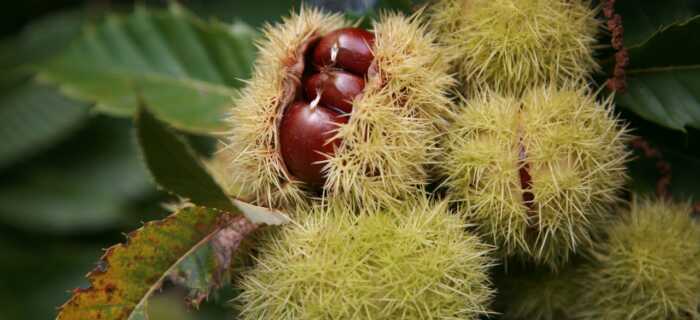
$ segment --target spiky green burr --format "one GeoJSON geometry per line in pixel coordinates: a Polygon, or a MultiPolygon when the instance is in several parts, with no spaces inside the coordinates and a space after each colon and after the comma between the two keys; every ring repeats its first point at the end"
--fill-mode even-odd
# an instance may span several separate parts
{"type": "Polygon", "coordinates": [[[688,203],[674,203],[666,201],[636,200],[632,204],[629,210],[620,214],[615,221],[606,228],[605,239],[597,244],[594,249],[592,266],[587,270],[586,281],[582,282],[585,294],[578,309],[578,319],[618,320],[623,319],[647,320],[666,319],[699,319],[700,293],[700,222],[691,218],[692,209],[688,203]]]}
{"type": "MultiPolygon", "coordinates": [[[[449,72],[449,62],[436,40],[436,32],[429,30],[420,12],[410,17],[388,13],[382,15],[373,25],[375,40],[373,48],[375,71],[368,76],[362,95],[353,101],[353,109],[347,124],[340,125],[335,135],[342,143],[333,156],[325,161],[324,174],[327,178],[322,193],[322,202],[342,202],[358,208],[391,206],[416,196],[429,182],[429,168],[439,154],[436,141],[453,115],[454,106],[448,94],[456,82],[449,72]]],[[[257,205],[294,208],[298,205],[321,201],[310,200],[318,195],[289,173],[280,154],[279,125],[284,110],[295,98],[303,68],[304,55],[308,46],[315,39],[352,23],[339,16],[308,8],[303,8],[278,24],[266,27],[258,44],[259,50],[252,77],[237,99],[230,118],[231,130],[223,152],[230,153],[230,178],[234,185],[244,185],[257,205]]]]}
{"type": "Polygon", "coordinates": [[[459,203],[463,211],[484,237],[499,248],[503,255],[519,257],[556,268],[566,262],[571,254],[592,244],[591,235],[597,223],[604,219],[611,206],[618,201],[618,193],[626,180],[625,165],[629,156],[624,144],[628,140],[626,131],[612,113],[609,101],[600,103],[584,89],[557,89],[551,85],[527,90],[522,98],[513,98],[489,92],[474,97],[466,102],[443,143],[446,151],[441,164],[451,199],[459,203]]]}
{"type": "Polygon", "coordinates": [[[593,56],[596,35],[602,24],[596,19],[597,9],[587,0],[439,0],[431,9],[432,24],[440,33],[440,39],[454,58],[454,64],[467,97],[487,89],[506,94],[519,95],[527,88],[545,84],[560,85],[574,80],[585,79],[598,68],[593,56]]]}
{"type": "Polygon", "coordinates": [[[375,213],[352,214],[341,208],[314,209],[296,224],[275,232],[261,245],[256,267],[244,273],[240,282],[241,294],[238,299],[244,319],[463,319],[476,319],[487,312],[492,291],[486,270],[492,262],[488,257],[489,248],[480,242],[477,237],[465,232],[464,223],[459,217],[448,213],[446,202],[432,205],[422,200],[405,204],[402,208],[375,213]]]}

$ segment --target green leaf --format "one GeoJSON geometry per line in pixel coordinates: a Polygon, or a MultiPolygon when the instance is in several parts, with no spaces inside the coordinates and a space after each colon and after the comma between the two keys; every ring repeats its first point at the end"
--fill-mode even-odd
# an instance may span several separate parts
{"type": "Polygon", "coordinates": [[[60,233],[76,231],[96,230],[115,227],[133,222],[135,205],[148,198],[152,198],[156,190],[149,181],[146,169],[139,159],[137,146],[130,132],[131,126],[130,121],[105,117],[98,117],[91,120],[87,127],[78,131],[72,138],[29,162],[23,162],[11,171],[5,172],[0,180],[0,221],[18,228],[43,232],[60,233]]]}
{"type": "Polygon", "coordinates": [[[9,71],[26,75],[30,74],[31,70],[27,68],[30,64],[39,63],[58,54],[68,46],[73,40],[79,36],[82,26],[88,21],[99,16],[99,12],[90,12],[79,10],[70,10],[51,14],[33,21],[17,35],[4,41],[0,46],[0,68],[4,75],[9,71]]]}
{"type": "Polygon", "coordinates": [[[38,19],[25,28],[19,35],[4,41],[0,45],[0,85],[0,142],[0,169],[1,169],[44,150],[50,145],[65,138],[86,122],[88,105],[64,97],[54,89],[48,86],[35,84],[31,81],[32,71],[27,68],[29,64],[43,61],[61,51],[74,39],[79,35],[80,27],[91,16],[84,12],[76,10],[57,13],[38,19]]]}
{"type": "Polygon", "coordinates": [[[249,223],[247,219],[240,219],[219,231],[210,241],[180,263],[170,275],[172,281],[189,289],[187,298],[188,304],[196,308],[216,290],[220,289],[230,281],[230,273],[233,255],[239,248],[245,237],[256,229],[256,225],[249,223]]]}
{"type": "MultiPolygon", "coordinates": [[[[189,320],[202,319],[200,316],[200,312],[195,313],[191,312],[183,302],[184,298],[179,293],[181,292],[167,292],[156,295],[148,301],[148,314],[146,319],[153,320],[189,320]]],[[[216,320],[222,319],[226,319],[223,317],[216,320]]]]}
{"type": "Polygon", "coordinates": [[[172,281],[188,289],[189,291],[186,299],[189,305],[198,307],[204,299],[207,299],[212,289],[220,288],[223,282],[229,278],[228,270],[220,270],[211,242],[210,241],[207,245],[203,246],[180,263],[170,276],[172,281]]]}
{"type": "Polygon", "coordinates": [[[229,198],[201,163],[190,146],[180,137],[167,128],[145,109],[141,109],[137,117],[137,135],[144,159],[157,184],[163,188],[181,197],[186,198],[198,205],[225,211],[235,211],[234,206],[229,198]]]}
{"type": "Polygon", "coordinates": [[[242,83],[240,79],[248,78],[254,54],[253,30],[241,24],[229,26],[214,22],[206,23],[192,16],[178,6],[172,6],[169,11],[151,11],[141,7],[129,16],[109,16],[104,23],[86,29],[80,39],[58,58],[40,66],[41,78],[59,85],[64,93],[75,98],[95,102],[97,110],[108,114],[125,116],[133,114],[137,108],[139,99],[143,99],[150,110],[162,119],[177,128],[193,132],[210,133],[222,131],[225,127],[224,118],[237,89],[242,83]]]}
{"type": "Polygon", "coordinates": [[[700,29],[700,16],[685,23],[672,26],[659,32],[642,45],[629,50],[631,64],[627,69],[627,88],[626,92],[616,97],[619,104],[648,120],[669,128],[684,131],[686,126],[700,128],[700,54],[700,42],[695,40],[700,29]]]}
{"type": "Polygon", "coordinates": [[[14,44],[14,50],[8,52],[4,52],[1,60],[0,66],[14,65],[15,66],[44,61],[56,55],[68,47],[70,43],[78,37],[83,26],[94,18],[100,17],[99,13],[80,10],[72,10],[55,13],[45,16],[34,21],[20,32],[14,44]]]}
{"type": "Polygon", "coordinates": [[[50,87],[28,82],[4,93],[0,92],[0,152],[0,170],[18,161],[45,149],[51,145],[66,138],[84,123],[88,115],[88,105],[64,97],[50,87]]]}
{"type": "Polygon", "coordinates": [[[144,159],[156,183],[166,190],[179,196],[190,200],[197,205],[224,211],[234,211],[241,210],[246,217],[254,223],[273,225],[283,224],[290,221],[289,217],[283,213],[272,209],[255,206],[239,200],[230,198],[207,170],[195,153],[186,141],[167,128],[145,109],[141,109],[137,117],[137,135],[144,159]]]}
{"type": "Polygon", "coordinates": [[[97,319],[145,319],[145,303],[152,294],[160,288],[163,280],[180,262],[210,240],[215,234],[235,218],[229,214],[222,214],[213,210],[199,207],[190,207],[182,209],[164,220],[148,223],[138,230],[129,235],[127,243],[114,246],[106,251],[96,269],[87,275],[91,287],[75,290],[70,300],[61,307],[58,319],[70,320],[97,319]]]}
{"type": "Polygon", "coordinates": [[[690,0],[649,0],[645,1],[617,1],[615,10],[623,17],[625,47],[629,47],[641,44],[658,31],[665,27],[682,22],[700,13],[700,6],[696,1],[690,0]]]}
{"type": "Polygon", "coordinates": [[[145,302],[139,305],[133,310],[128,318],[128,320],[149,320],[147,307],[148,309],[148,303],[151,297],[147,297],[145,302]]]}

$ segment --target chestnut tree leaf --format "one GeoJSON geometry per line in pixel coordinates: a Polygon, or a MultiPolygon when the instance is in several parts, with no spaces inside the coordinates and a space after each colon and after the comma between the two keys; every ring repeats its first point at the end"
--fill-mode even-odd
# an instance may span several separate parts
{"type": "Polygon", "coordinates": [[[239,210],[251,221],[255,223],[274,225],[283,224],[289,222],[288,216],[276,210],[252,205],[240,200],[230,198],[209,172],[187,142],[162,123],[152,114],[142,107],[137,117],[137,135],[144,159],[156,183],[166,190],[189,200],[198,205],[226,212],[239,210]]]}
{"type": "Polygon", "coordinates": [[[128,116],[135,113],[140,99],[144,100],[149,109],[174,127],[196,133],[214,133],[223,131],[225,115],[243,79],[248,78],[255,51],[253,43],[254,30],[241,23],[230,25],[200,20],[177,5],[172,5],[169,10],[150,10],[139,6],[132,15],[110,15],[100,24],[87,27],[80,38],[57,58],[39,65],[40,78],[58,85],[63,93],[75,98],[96,103],[96,110],[114,115],[128,116]]]}
{"type": "Polygon", "coordinates": [[[237,250],[246,236],[256,229],[257,225],[251,223],[246,219],[237,219],[219,231],[210,241],[180,263],[174,271],[170,274],[170,278],[173,282],[181,285],[189,290],[187,298],[188,305],[197,307],[214,292],[230,282],[230,274],[233,255],[237,250]]]}
{"type": "Polygon", "coordinates": [[[86,122],[88,115],[88,104],[69,99],[61,95],[57,90],[46,85],[37,84],[31,79],[33,72],[29,66],[34,63],[44,61],[60,52],[74,39],[79,36],[81,26],[96,14],[81,11],[79,10],[57,12],[35,20],[15,36],[3,40],[0,45],[0,119],[0,170],[47,149],[52,144],[62,140],[86,122]]]}
{"type": "Polygon", "coordinates": [[[700,3],[694,0],[650,0],[646,1],[617,1],[615,5],[616,12],[622,16],[624,28],[624,39],[625,45],[629,47],[641,44],[655,33],[664,28],[684,21],[689,19],[695,15],[700,14],[700,3]]]}
{"type": "Polygon", "coordinates": [[[211,175],[207,171],[188,143],[181,137],[168,128],[143,107],[136,117],[137,133],[138,140],[144,160],[156,183],[166,190],[189,200],[198,205],[223,211],[231,211],[236,210],[231,200],[211,175]]]}
{"type": "Polygon", "coordinates": [[[163,281],[179,264],[199,248],[205,245],[220,231],[235,221],[246,220],[241,216],[227,213],[223,214],[215,210],[194,206],[181,209],[163,220],[147,223],[141,228],[129,234],[126,244],[119,244],[107,249],[96,268],[88,274],[89,288],[74,289],[73,296],[60,308],[58,319],[67,320],[100,319],[108,320],[115,319],[145,319],[147,302],[154,292],[160,288],[163,281]]]}
{"type": "Polygon", "coordinates": [[[700,54],[700,42],[695,40],[700,29],[700,16],[687,22],[671,26],[658,32],[646,42],[637,47],[629,48],[630,64],[627,70],[627,90],[615,98],[618,104],[632,111],[645,119],[669,128],[684,131],[686,126],[700,128],[700,54]]]}
{"type": "Polygon", "coordinates": [[[54,89],[47,86],[26,81],[9,90],[0,91],[0,145],[0,169],[4,168],[48,148],[53,144],[66,138],[85,123],[88,117],[88,107],[85,103],[74,101],[63,96],[54,89]]]}
{"type": "MultiPolygon", "coordinates": [[[[88,121],[86,126],[78,130],[67,139],[30,159],[18,162],[9,169],[2,172],[0,180],[0,221],[15,228],[39,232],[57,234],[93,232],[130,225],[135,222],[143,221],[143,214],[148,214],[144,207],[160,197],[149,178],[147,169],[139,158],[138,147],[132,133],[132,121],[104,116],[96,116],[88,121]]],[[[30,125],[37,114],[19,123],[30,125]]],[[[49,106],[57,107],[62,105],[55,104],[49,106]]]]}
{"type": "Polygon", "coordinates": [[[83,26],[92,21],[97,21],[105,13],[100,9],[82,9],[78,8],[49,14],[33,20],[15,36],[9,39],[12,43],[0,53],[0,69],[22,67],[26,67],[30,64],[43,62],[59,54],[71,44],[75,39],[79,37],[83,26]]]}

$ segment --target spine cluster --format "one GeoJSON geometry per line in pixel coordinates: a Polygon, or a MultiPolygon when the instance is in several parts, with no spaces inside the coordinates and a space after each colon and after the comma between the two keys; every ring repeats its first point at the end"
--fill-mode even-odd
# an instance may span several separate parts
{"type": "Polygon", "coordinates": [[[459,76],[464,94],[470,96],[489,90],[517,96],[530,87],[551,84],[561,84],[589,79],[591,73],[599,68],[593,57],[593,47],[596,42],[596,35],[603,25],[596,19],[597,11],[592,9],[592,4],[586,0],[571,1],[567,0],[440,0],[431,8],[432,25],[441,32],[441,42],[448,46],[453,58],[455,70],[459,76]]]}
{"type": "Polygon", "coordinates": [[[419,198],[396,208],[373,213],[366,210],[357,215],[339,207],[327,209],[316,208],[299,220],[297,224],[271,233],[261,247],[257,266],[243,275],[240,285],[244,292],[237,298],[244,319],[420,319],[426,318],[475,320],[488,313],[487,307],[493,294],[487,272],[492,262],[488,255],[490,249],[475,236],[464,232],[464,222],[457,216],[449,213],[445,202],[434,204],[419,198]]]}
{"type": "Polygon", "coordinates": [[[604,237],[596,246],[592,253],[593,261],[586,269],[586,281],[582,283],[583,293],[578,312],[580,319],[639,319],[643,320],[660,319],[700,319],[700,276],[700,224],[691,217],[692,209],[688,203],[676,203],[664,201],[638,200],[633,202],[629,210],[621,212],[615,220],[605,230],[604,237]]]}
{"type": "Polygon", "coordinates": [[[564,264],[575,251],[591,246],[594,227],[604,220],[608,212],[618,200],[618,192],[626,181],[625,163],[628,156],[625,146],[627,139],[624,129],[611,113],[611,103],[598,103],[586,90],[573,87],[558,88],[550,86],[533,88],[525,92],[522,98],[510,97],[491,92],[468,100],[444,141],[446,156],[441,165],[448,178],[444,182],[452,199],[459,202],[466,215],[476,223],[478,230],[500,248],[505,256],[516,256],[555,268],[564,264]]]}

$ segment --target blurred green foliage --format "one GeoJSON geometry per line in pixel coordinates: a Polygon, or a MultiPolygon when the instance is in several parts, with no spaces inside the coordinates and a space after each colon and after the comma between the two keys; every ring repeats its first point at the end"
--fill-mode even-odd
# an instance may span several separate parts
{"type": "MultiPolygon", "coordinates": [[[[0,184],[0,249],[4,254],[0,268],[0,319],[50,319],[56,316],[56,308],[70,297],[69,289],[88,285],[83,275],[94,268],[104,248],[125,240],[122,234],[139,227],[142,222],[164,217],[166,213],[159,204],[172,199],[156,189],[139,156],[131,121],[100,116],[90,111],[90,105],[67,98],[51,86],[35,81],[30,65],[54,58],[76,39],[87,24],[99,22],[106,11],[131,11],[132,4],[122,1],[117,4],[104,1],[73,1],[67,0],[46,2],[30,0],[2,13],[0,48],[0,184]]],[[[290,9],[290,1],[268,1],[263,11],[256,2],[236,1],[183,1],[208,19],[220,18],[226,21],[243,21],[255,26],[277,19],[290,9]]],[[[154,298],[151,309],[151,319],[221,319],[230,317],[231,311],[222,307],[232,295],[225,292],[200,308],[204,311],[196,313],[187,310],[180,289],[166,289],[154,298]]],[[[162,6],[166,1],[148,1],[147,5],[162,6]]],[[[203,144],[211,138],[193,138],[203,144]]]]}

